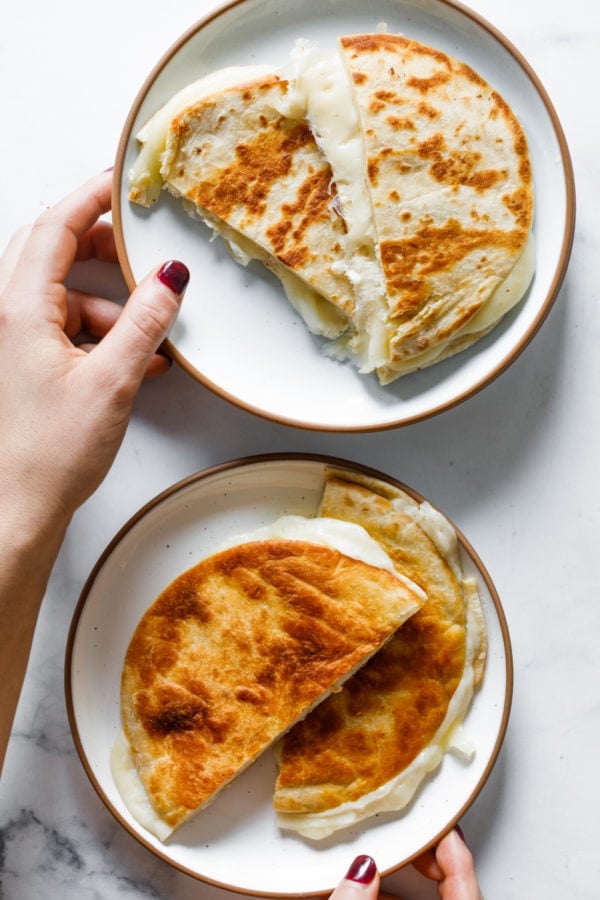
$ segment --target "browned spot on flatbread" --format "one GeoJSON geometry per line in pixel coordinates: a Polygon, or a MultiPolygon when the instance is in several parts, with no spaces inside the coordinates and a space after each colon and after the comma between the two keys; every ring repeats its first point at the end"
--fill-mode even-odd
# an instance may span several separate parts
{"type": "Polygon", "coordinates": [[[304,246],[297,246],[290,250],[276,255],[279,260],[292,269],[297,269],[304,265],[308,261],[310,254],[308,248],[304,246]]]}
{"type": "Polygon", "coordinates": [[[481,153],[475,150],[448,150],[444,136],[439,132],[418,145],[417,152],[420,158],[430,161],[430,173],[437,182],[453,185],[460,185],[469,186],[479,191],[484,191],[493,187],[506,176],[506,172],[502,170],[477,168],[481,160],[481,153]]]}
{"type": "Polygon", "coordinates": [[[456,72],[464,77],[471,82],[488,90],[488,86],[486,82],[478,73],[465,63],[459,61],[455,61],[454,66],[456,72]]]}
{"type": "Polygon", "coordinates": [[[530,199],[528,191],[521,187],[511,194],[506,195],[502,197],[502,201],[514,217],[517,226],[524,229],[528,227],[530,215],[530,199]]]}
{"type": "Polygon", "coordinates": [[[437,108],[430,104],[425,101],[421,101],[417,106],[417,110],[419,114],[431,120],[438,118],[441,114],[437,108]]]}
{"type": "Polygon", "coordinates": [[[413,119],[409,117],[392,116],[388,116],[386,120],[394,132],[395,131],[408,130],[416,132],[417,128],[413,119]]]}
{"type": "Polygon", "coordinates": [[[215,215],[226,220],[234,207],[243,206],[249,218],[262,216],[266,212],[268,193],[275,182],[289,173],[293,164],[294,155],[300,147],[314,140],[306,122],[294,122],[288,126],[272,127],[268,131],[258,132],[254,141],[239,145],[236,149],[236,163],[224,168],[208,181],[200,182],[190,193],[190,199],[207,209],[215,215]]]}
{"type": "Polygon", "coordinates": [[[378,182],[379,172],[379,160],[376,158],[372,158],[368,160],[367,166],[367,170],[368,176],[370,183],[376,186],[378,182]]]}
{"type": "Polygon", "coordinates": [[[375,115],[385,109],[386,105],[384,101],[374,99],[369,102],[369,111],[375,115]]]}
{"type": "Polygon", "coordinates": [[[409,41],[401,36],[397,35],[383,34],[360,34],[342,37],[340,43],[345,49],[354,50],[360,53],[368,52],[372,52],[376,53],[382,50],[387,50],[393,52],[399,48],[408,46],[409,41]]]}
{"type": "Polygon", "coordinates": [[[436,90],[441,86],[448,83],[451,79],[451,72],[438,71],[427,77],[422,77],[412,76],[407,79],[407,85],[423,94],[436,90]]]}
{"type": "Polygon", "coordinates": [[[281,218],[267,230],[267,235],[272,244],[274,255],[291,268],[297,268],[306,262],[311,253],[303,242],[309,228],[319,221],[327,222],[331,217],[331,205],[336,193],[335,185],[331,181],[330,169],[324,168],[310,174],[299,187],[293,201],[281,205],[281,218]]]}
{"type": "Polygon", "coordinates": [[[376,91],[374,95],[377,99],[386,103],[392,103],[398,105],[404,102],[400,95],[394,91],[381,89],[376,91]]]}
{"type": "Polygon", "coordinates": [[[210,704],[210,696],[201,684],[195,683],[195,691],[190,690],[190,686],[184,687],[167,683],[153,692],[140,692],[136,698],[136,710],[147,733],[154,737],[163,737],[193,731],[197,740],[209,743],[220,742],[225,738],[228,729],[226,717],[219,713],[218,706],[210,704]]]}

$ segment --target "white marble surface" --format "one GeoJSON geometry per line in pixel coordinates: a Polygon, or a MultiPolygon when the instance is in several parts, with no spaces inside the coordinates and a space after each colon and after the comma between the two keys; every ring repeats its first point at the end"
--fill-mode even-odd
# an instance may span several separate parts
{"type": "MultiPolygon", "coordinates": [[[[223,898],[230,895],[180,874],[148,853],[115,822],[91,788],[72,744],[63,695],[63,656],[70,619],[86,575],[114,533],[140,505],[173,482],[208,465],[251,454],[275,451],[319,451],[366,463],[407,482],[448,513],[478,550],[498,588],[509,621],[515,659],[515,693],[509,729],[500,759],[483,792],[462,822],[487,898],[591,898],[600,897],[599,858],[600,616],[597,569],[600,522],[599,451],[600,248],[597,225],[600,19],[597,6],[587,0],[525,2],[518,0],[474,0],[473,7],[502,30],[527,57],[553,99],[571,147],[578,189],[578,224],[570,269],[553,310],[531,345],[512,367],[482,393],[434,419],[399,430],[363,435],[312,434],[262,421],[223,402],[174,367],[163,380],[143,386],[125,443],[106,482],[75,518],[59,558],[44,603],[0,791],[0,895],[7,900],[76,900],[87,898],[223,898]]],[[[0,7],[0,91],[2,142],[0,239],[3,245],[11,232],[76,184],[112,163],[122,123],[147,71],[173,40],[209,8],[212,0],[175,0],[166,6],[133,0],[92,5],[67,0],[55,5],[23,0],[0,7]]],[[[409,871],[389,879],[407,900],[436,897],[434,888],[409,871]]]]}

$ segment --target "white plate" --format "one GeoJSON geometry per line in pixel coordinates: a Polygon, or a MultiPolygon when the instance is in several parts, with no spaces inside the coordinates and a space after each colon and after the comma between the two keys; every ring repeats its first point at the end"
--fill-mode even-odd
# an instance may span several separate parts
{"type": "Polygon", "coordinates": [[[121,263],[130,289],[151,268],[166,258],[183,259],[192,270],[192,278],[178,322],[170,335],[170,350],[177,361],[195,378],[234,404],[273,420],[316,430],[349,431],[377,430],[417,421],[452,406],[485,386],[511,363],[526,346],[546,316],[559,289],[570,254],[574,220],[573,174],[562,130],[545,91],[521,55],[491,25],[462,6],[442,0],[241,0],[213,13],[194,26],[164,56],[141,89],[125,125],[115,165],[114,221],[121,263]],[[296,38],[305,37],[331,44],[339,34],[373,30],[384,20],[391,32],[400,32],[465,60],[501,92],[523,123],[529,142],[535,180],[537,273],[525,300],[487,337],[456,357],[381,388],[375,376],[360,376],[353,367],[323,356],[321,339],[310,335],[287,301],[278,280],[256,262],[246,270],[232,261],[220,240],[210,242],[206,226],[192,221],[167,193],[150,212],[134,206],[127,201],[126,175],[136,156],[135,134],[150,115],[181,87],[211,71],[227,65],[284,64],[296,38]]]}
{"type": "Polygon", "coordinates": [[[119,689],[123,659],[133,631],[146,608],[177,575],[216,549],[226,537],[270,522],[285,513],[315,515],[328,463],[370,473],[385,481],[387,476],[337,460],[292,455],[260,457],[234,462],[202,472],[172,487],[141,510],[116,536],[95,567],[80,598],[69,637],[66,665],[67,702],[72,730],[81,760],[97,792],[118,821],[153,853],[196,878],[233,890],[260,895],[301,895],[332,890],[357,853],[371,853],[384,873],[392,871],[432,844],[463,814],[482,788],[495,761],[505,733],[512,693],[512,656],[503,612],[490,578],[470,546],[460,535],[463,566],[478,579],[488,631],[489,655],[485,677],[465,723],[478,751],[469,765],[448,754],[437,772],[429,778],[406,813],[379,817],[322,842],[311,842],[279,831],[271,803],[276,769],[273,757],[268,751],[212,804],[164,845],[137,823],[125,807],[111,776],[109,757],[120,724],[119,689]]]}

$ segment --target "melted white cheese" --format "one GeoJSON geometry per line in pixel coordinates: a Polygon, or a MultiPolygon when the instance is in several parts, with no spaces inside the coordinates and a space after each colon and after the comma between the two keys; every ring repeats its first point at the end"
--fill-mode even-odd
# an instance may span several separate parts
{"type": "Polygon", "coordinates": [[[223,548],[253,541],[280,539],[304,541],[332,548],[346,556],[359,560],[374,567],[387,570],[425,600],[426,596],[420,587],[396,570],[390,557],[362,526],[354,523],[327,517],[310,518],[297,515],[288,515],[280,518],[273,523],[244,534],[235,536],[225,544],[223,548]]]}
{"type": "Polygon", "coordinates": [[[383,273],[377,257],[374,239],[373,211],[366,177],[367,173],[365,149],[349,75],[338,50],[325,50],[313,41],[298,40],[291,54],[293,73],[289,80],[289,89],[280,106],[280,112],[287,116],[307,118],[317,144],[331,165],[338,194],[339,209],[348,227],[345,240],[348,265],[345,273],[354,286],[356,303],[354,324],[358,334],[350,343],[344,338],[328,350],[329,354],[340,358],[353,357],[361,372],[369,372],[386,362],[388,355],[388,328],[386,324],[387,309],[383,273]]]}
{"type": "Polygon", "coordinates": [[[254,259],[261,261],[279,278],[291,306],[303,320],[311,333],[331,339],[337,338],[348,329],[348,321],[344,314],[311,287],[302,279],[275,258],[265,253],[251,240],[234,229],[226,223],[207,213],[203,214],[189,201],[184,201],[184,206],[189,215],[202,221],[217,235],[223,240],[233,259],[239,264],[245,267],[254,259]]]}
{"type": "Polygon", "coordinates": [[[122,729],[118,734],[112,749],[110,758],[111,772],[117,788],[127,808],[133,817],[140,825],[163,841],[171,834],[172,828],[162,819],[158,815],[151,804],[143,784],[136,768],[130,745],[122,729]]]}
{"type": "Polygon", "coordinates": [[[291,56],[295,71],[280,111],[287,116],[307,118],[319,147],[327,158],[333,170],[343,213],[348,226],[348,249],[355,249],[365,244],[373,244],[373,230],[372,213],[366,180],[366,165],[364,145],[349,78],[337,50],[324,50],[314,42],[299,39],[295,45],[291,56]]]}

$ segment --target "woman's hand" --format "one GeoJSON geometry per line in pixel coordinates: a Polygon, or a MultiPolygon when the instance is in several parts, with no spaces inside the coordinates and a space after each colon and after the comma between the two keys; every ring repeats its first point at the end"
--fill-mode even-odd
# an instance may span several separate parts
{"type": "Polygon", "coordinates": [[[168,360],[155,354],[176,316],[188,275],[186,267],[174,262],[155,270],[137,286],[124,308],[104,298],[67,289],[65,282],[74,260],[97,259],[112,262],[117,260],[111,225],[99,219],[110,207],[112,174],[108,172],[94,178],[42,215],[31,229],[21,231],[13,238],[0,262],[0,403],[3,443],[0,465],[0,486],[22,510],[24,517],[62,514],[66,522],[103,480],[121,443],[129,419],[133,399],[145,374],[157,373],[168,366],[168,360]],[[77,343],[79,335],[100,339],[97,344],[77,343]]]}
{"type": "Polygon", "coordinates": [[[45,213],[33,225],[14,236],[0,262],[0,590],[0,619],[4,631],[0,662],[0,769],[25,671],[40,603],[66,528],[76,508],[88,498],[103,480],[118,450],[129,421],[133,399],[145,374],[157,373],[169,363],[155,354],[175,319],[189,275],[183,263],[168,262],[144,278],[123,307],[104,298],[67,289],[66,281],[74,261],[92,259],[117,261],[111,226],[99,218],[110,209],[112,175],[108,172],[94,178],[45,213]],[[77,345],[79,337],[98,339],[98,343],[77,345]]]}
{"type": "MultiPolygon", "coordinates": [[[[415,861],[414,865],[424,876],[438,882],[438,891],[442,900],[482,900],[474,867],[473,858],[466,845],[459,829],[454,829],[443,838],[434,851],[429,851],[415,861]]],[[[345,877],[331,895],[330,900],[400,900],[395,895],[379,890],[380,881],[375,862],[368,856],[356,857],[345,877]]]]}

